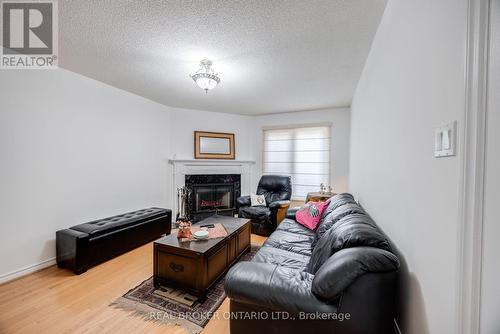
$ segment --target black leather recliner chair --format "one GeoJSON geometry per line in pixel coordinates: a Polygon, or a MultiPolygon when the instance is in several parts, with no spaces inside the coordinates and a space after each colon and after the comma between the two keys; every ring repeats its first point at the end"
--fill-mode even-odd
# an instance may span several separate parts
{"type": "Polygon", "coordinates": [[[292,192],[291,177],[278,175],[263,175],[260,180],[257,189],[256,194],[265,196],[267,206],[251,206],[250,196],[242,196],[236,199],[236,203],[239,217],[251,219],[252,229],[252,233],[268,236],[275,230],[280,219],[280,216],[284,216],[289,205],[292,192]]]}

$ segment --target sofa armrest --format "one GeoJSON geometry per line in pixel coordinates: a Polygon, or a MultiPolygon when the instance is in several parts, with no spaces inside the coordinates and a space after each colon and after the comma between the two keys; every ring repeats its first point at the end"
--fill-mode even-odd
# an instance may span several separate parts
{"type": "Polygon", "coordinates": [[[290,219],[295,220],[295,218],[296,212],[301,208],[299,207],[291,207],[293,208],[288,208],[286,214],[286,218],[290,219]]]}
{"type": "Polygon", "coordinates": [[[372,247],[353,247],[340,250],[334,254],[319,268],[314,277],[312,284],[312,292],[319,298],[323,300],[334,300],[357,279],[361,276],[370,273],[385,273],[398,271],[399,265],[399,260],[395,255],[385,250],[372,247]]]}
{"type": "Polygon", "coordinates": [[[241,207],[250,206],[251,204],[251,200],[249,195],[245,196],[241,196],[236,199],[236,205],[237,209],[241,207]]]}
{"type": "Polygon", "coordinates": [[[337,311],[337,305],[330,303],[325,303],[312,294],[311,287],[312,281],[314,276],[308,273],[267,263],[249,262],[240,262],[233,266],[226,276],[225,285],[225,290],[227,295],[230,299],[240,303],[249,304],[266,307],[275,310],[288,312],[294,314],[301,312],[310,312],[333,313],[337,311]]]}

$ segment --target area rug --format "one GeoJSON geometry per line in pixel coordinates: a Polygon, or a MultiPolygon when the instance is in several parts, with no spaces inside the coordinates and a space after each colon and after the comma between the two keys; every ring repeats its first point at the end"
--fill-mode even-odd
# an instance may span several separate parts
{"type": "MultiPolygon", "coordinates": [[[[207,299],[202,303],[197,302],[196,298],[182,291],[165,287],[157,290],[154,286],[152,276],[113,302],[111,306],[131,312],[132,315],[137,316],[147,321],[154,321],[169,324],[181,325],[189,333],[196,334],[202,331],[226,297],[224,290],[225,275],[207,292],[207,299]]],[[[243,256],[239,261],[247,261],[251,260],[261,246],[252,245],[250,252],[243,256]]]]}

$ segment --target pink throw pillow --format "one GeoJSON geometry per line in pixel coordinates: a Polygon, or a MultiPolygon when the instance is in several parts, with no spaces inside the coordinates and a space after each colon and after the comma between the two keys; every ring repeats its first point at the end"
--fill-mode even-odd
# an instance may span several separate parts
{"type": "Polygon", "coordinates": [[[297,222],[311,230],[315,230],[320,220],[322,214],[328,205],[329,201],[323,202],[309,202],[300,208],[296,213],[295,217],[297,222]]]}

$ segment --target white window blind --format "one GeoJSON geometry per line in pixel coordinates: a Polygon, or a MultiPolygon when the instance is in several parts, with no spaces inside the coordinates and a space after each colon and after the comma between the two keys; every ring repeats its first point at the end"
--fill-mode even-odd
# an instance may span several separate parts
{"type": "Polygon", "coordinates": [[[264,129],[263,174],[291,175],[292,179],[292,199],[304,199],[309,191],[319,191],[321,182],[328,186],[330,183],[330,160],[331,126],[311,126],[309,127],[286,128],[280,129],[264,129]]]}

